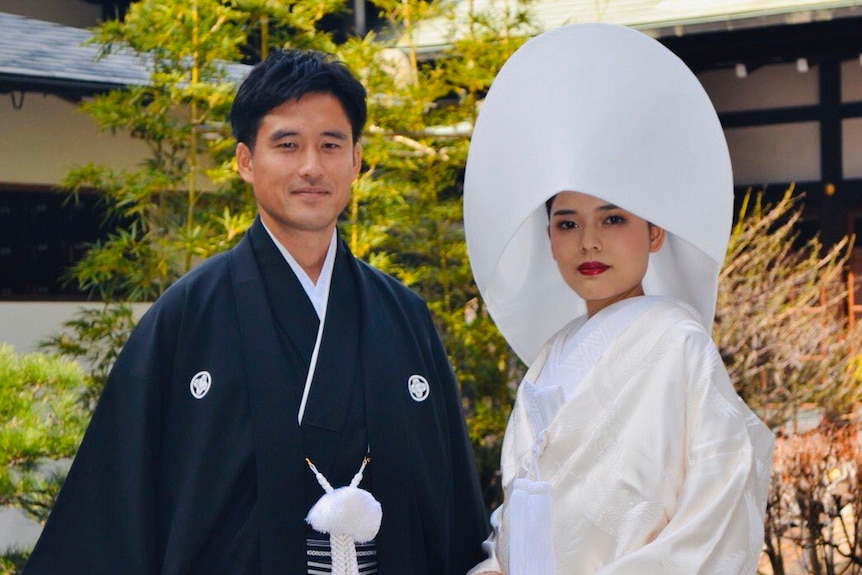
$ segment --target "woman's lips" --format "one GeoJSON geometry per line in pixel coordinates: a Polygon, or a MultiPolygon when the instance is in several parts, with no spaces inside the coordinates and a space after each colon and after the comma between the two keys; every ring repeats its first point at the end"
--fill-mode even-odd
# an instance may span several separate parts
{"type": "Polygon", "coordinates": [[[579,272],[583,275],[587,275],[589,276],[601,274],[609,268],[609,266],[605,264],[598,262],[587,262],[582,264],[577,268],[579,272]]]}

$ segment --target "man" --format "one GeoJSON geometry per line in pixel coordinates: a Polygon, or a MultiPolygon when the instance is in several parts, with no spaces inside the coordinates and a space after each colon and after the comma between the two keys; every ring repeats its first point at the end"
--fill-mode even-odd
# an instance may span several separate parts
{"type": "Polygon", "coordinates": [[[382,505],[382,524],[373,540],[356,548],[362,574],[462,574],[475,562],[486,533],[485,516],[453,376],[425,303],[401,284],[355,259],[337,236],[336,221],[349,199],[351,183],[360,169],[360,134],[366,118],[365,91],[345,67],[319,52],[279,51],[253,69],[238,91],[231,113],[239,174],[254,187],[259,216],[237,247],[204,263],[169,288],[139,323],[116,363],[65,484],[24,574],[275,575],[328,572],[328,535],[316,532],[304,521],[311,507],[324,493],[310,464],[335,488],[347,485],[368,458],[360,485],[382,505]]]}

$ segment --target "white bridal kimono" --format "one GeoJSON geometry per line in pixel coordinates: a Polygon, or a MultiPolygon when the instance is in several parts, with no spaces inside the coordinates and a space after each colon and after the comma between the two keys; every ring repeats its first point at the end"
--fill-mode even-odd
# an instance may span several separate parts
{"type": "Polygon", "coordinates": [[[499,571],[509,573],[509,543],[513,482],[521,477],[550,483],[555,573],[562,575],[731,575],[754,574],[763,542],[763,521],[770,470],[773,435],[735,393],[718,352],[692,308],[676,299],[645,296],[617,302],[587,320],[579,317],[552,338],[532,364],[520,388],[503,444],[502,471],[506,501],[492,516],[493,533],[484,546],[490,557],[469,572],[499,571]]]}

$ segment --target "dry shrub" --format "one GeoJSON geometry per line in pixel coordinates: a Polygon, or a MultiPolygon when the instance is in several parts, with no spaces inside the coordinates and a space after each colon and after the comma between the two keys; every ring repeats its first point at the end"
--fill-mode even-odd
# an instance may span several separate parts
{"type": "Polygon", "coordinates": [[[777,437],[776,442],[766,520],[766,553],[775,575],[788,575],[792,573],[847,575],[862,573],[862,530],[859,523],[862,518],[862,484],[860,478],[862,459],[857,429],[850,425],[822,426],[808,433],[777,437]]]}

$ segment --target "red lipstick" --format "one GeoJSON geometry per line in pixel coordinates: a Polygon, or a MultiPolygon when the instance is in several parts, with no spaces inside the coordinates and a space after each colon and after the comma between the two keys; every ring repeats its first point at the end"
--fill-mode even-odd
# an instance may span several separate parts
{"type": "Polygon", "coordinates": [[[609,268],[609,266],[600,262],[591,261],[593,262],[586,262],[582,264],[577,268],[579,272],[583,275],[592,276],[601,274],[609,268]]]}

